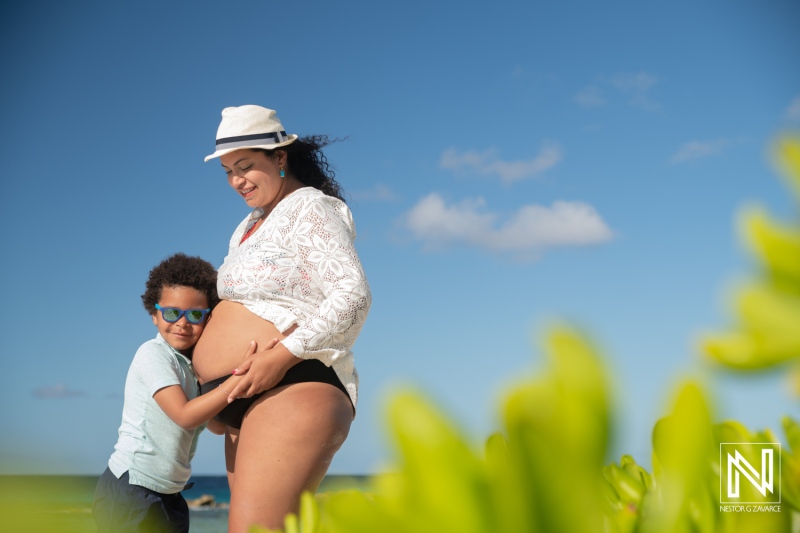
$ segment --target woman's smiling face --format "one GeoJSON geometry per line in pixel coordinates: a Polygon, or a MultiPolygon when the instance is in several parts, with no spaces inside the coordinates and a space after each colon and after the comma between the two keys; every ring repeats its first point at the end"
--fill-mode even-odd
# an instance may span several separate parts
{"type": "Polygon", "coordinates": [[[246,202],[251,208],[262,207],[268,212],[289,192],[288,183],[289,179],[280,177],[280,170],[286,163],[286,152],[282,150],[276,150],[272,155],[260,150],[241,149],[221,156],[220,161],[228,177],[229,184],[246,202]]]}

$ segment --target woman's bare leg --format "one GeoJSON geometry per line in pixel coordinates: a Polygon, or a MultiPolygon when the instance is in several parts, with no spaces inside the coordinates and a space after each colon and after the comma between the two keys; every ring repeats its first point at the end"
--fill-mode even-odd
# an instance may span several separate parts
{"type": "Polygon", "coordinates": [[[235,476],[231,475],[231,502],[229,518],[229,533],[245,533],[250,525],[256,524],[270,528],[283,528],[285,515],[290,512],[297,512],[300,494],[305,490],[315,491],[326,473],[335,453],[346,439],[353,417],[352,405],[347,397],[337,388],[324,383],[306,382],[285,386],[268,392],[252,406],[246,415],[235,446],[235,476]]]}
{"type": "Polygon", "coordinates": [[[225,440],[225,452],[226,468],[229,485],[230,488],[233,488],[235,467],[235,459],[239,434],[239,430],[230,426],[226,426],[226,431],[224,436],[225,440]]]}

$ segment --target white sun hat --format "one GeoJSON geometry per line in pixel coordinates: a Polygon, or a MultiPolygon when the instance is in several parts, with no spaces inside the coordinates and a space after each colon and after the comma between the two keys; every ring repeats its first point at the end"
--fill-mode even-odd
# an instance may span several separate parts
{"type": "Polygon", "coordinates": [[[237,107],[228,107],[222,110],[222,119],[216,135],[216,151],[212,154],[205,157],[204,161],[219,157],[230,152],[241,149],[273,149],[287,145],[295,141],[299,137],[293,134],[287,135],[274,110],[255,105],[246,105],[237,107]]]}

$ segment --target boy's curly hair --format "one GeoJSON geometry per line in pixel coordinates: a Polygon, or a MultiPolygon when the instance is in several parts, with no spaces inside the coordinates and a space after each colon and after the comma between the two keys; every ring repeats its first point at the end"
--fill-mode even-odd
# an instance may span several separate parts
{"type": "Polygon", "coordinates": [[[181,286],[193,288],[206,295],[209,306],[212,310],[220,300],[217,293],[217,271],[210,263],[199,257],[188,256],[182,253],[177,253],[164,260],[150,271],[146,286],[145,293],[141,295],[142,302],[146,311],[151,315],[156,313],[155,305],[161,298],[163,288],[181,286]]]}

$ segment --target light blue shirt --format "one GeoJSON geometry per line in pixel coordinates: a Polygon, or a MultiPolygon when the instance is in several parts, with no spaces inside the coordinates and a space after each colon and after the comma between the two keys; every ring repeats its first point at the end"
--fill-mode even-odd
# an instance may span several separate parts
{"type": "Polygon", "coordinates": [[[111,472],[118,478],[128,470],[129,482],[164,494],[177,493],[183,489],[191,474],[190,462],[195,453],[198,437],[204,428],[204,424],[193,430],[185,430],[172,421],[157,404],[152,396],[161,388],[179,384],[190,401],[197,396],[200,389],[190,360],[173,348],[158,334],[156,338],[145,343],[137,350],[128,372],[125,386],[123,411],[118,441],[108,463],[111,472]]]}

